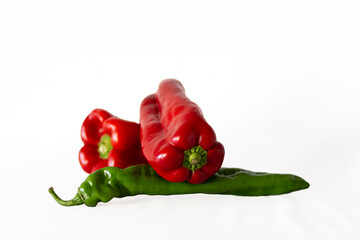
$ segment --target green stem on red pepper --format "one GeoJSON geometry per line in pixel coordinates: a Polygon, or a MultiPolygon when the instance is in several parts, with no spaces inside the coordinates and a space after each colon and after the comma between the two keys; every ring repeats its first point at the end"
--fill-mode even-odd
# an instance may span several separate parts
{"type": "Polygon", "coordinates": [[[185,150],[183,166],[188,169],[194,172],[202,167],[207,163],[207,151],[205,150],[200,146],[195,146],[189,150],[185,150]]]}
{"type": "Polygon", "coordinates": [[[113,147],[111,143],[111,137],[109,135],[105,134],[101,137],[99,144],[98,145],[98,149],[99,157],[103,159],[107,159],[111,150],[113,149],[113,147]]]}

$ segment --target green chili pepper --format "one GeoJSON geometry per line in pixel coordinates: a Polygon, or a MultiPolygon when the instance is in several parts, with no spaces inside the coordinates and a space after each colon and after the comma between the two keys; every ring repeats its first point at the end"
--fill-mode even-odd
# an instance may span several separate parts
{"type": "Polygon", "coordinates": [[[257,196],[276,195],[288,193],[308,188],[309,184],[303,179],[297,176],[289,174],[275,174],[259,172],[253,172],[236,168],[221,168],[218,172],[203,183],[199,184],[192,184],[187,182],[173,183],[162,178],[148,165],[136,165],[123,169],[112,167],[106,167],[98,170],[89,175],[86,179],[80,186],[77,193],[74,198],[68,201],[61,200],[54,191],[52,187],[48,190],[58,203],[64,206],[71,206],[84,204],[91,207],[96,206],[98,202],[107,202],[114,198],[119,198],[127,196],[134,196],[139,194],[156,195],[191,194],[199,193],[212,194],[219,194],[243,196],[257,196]]]}

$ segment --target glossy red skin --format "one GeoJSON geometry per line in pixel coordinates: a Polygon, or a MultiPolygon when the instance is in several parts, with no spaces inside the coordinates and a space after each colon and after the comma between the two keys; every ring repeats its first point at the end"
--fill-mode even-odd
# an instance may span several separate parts
{"type": "Polygon", "coordinates": [[[140,109],[140,124],[141,134],[140,134],[142,149],[145,156],[149,163],[160,176],[169,181],[174,182],[180,182],[187,181],[191,183],[201,183],[217,172],[221,167],[225,154],[223,145],[216,140],[216,134],[204,118],[200,108],[186,97],[184,88],[178,80],[172,79],[168,79],[161,82],[156,93],[148,96],[142,101],[140,109]],[[198,145],[200,145],[203,149],[207,151],[207,164],[193,172],[187,168],[183,167],[184,151],[198,145]]]}
{"type": "Polygon", "coordinates": [[[140,141],[140,129],[139,124],[121,119],[102,109],[94,109],[87,117],[82,124],[81,133],[81,138],[84,144],[79,153],[79,161],[81,166],[86,173],[91,173],[101,168],[109,166],[124,168],[134,165],[148,163],[142,153],[140,141]],[[98,144],[101,138],[105,134],[110,135],[113,149],[111,150],[107,159],[100,158],[98,151],[98,144]]]}

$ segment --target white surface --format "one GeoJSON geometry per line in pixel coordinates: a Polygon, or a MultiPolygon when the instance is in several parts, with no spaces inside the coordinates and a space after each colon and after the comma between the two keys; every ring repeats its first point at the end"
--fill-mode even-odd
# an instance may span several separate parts
{"type": "Polygon", "coordinates": [[[0,147],[1,153],[0,196],[0,239],[264,239],[360,239],[360,186],[360,7],[358,1],[93,1],[0,1],[0,147]],[[255,198],[205,195],[157,197],[141,196],[114,200],[94,208],[82,206],[67,208],[58,205],[46,191],[51,185],[64,200],[73,197],[78,186],[86,177],[77,160],[78,151],[82,145],[79,134],[83,119],[93,108],[104,108],[121,118],[138,121],[139,104],[146,95],[155,92],[160,81],[171,77],[179,79],[184,85],[189,97],[201,107],[206,118],[216,131],[219,140],[226,146],[226,157],[223,166],[244,168],[255,171],[282,172],[297,174],[310,182],[311,187],[307,190],[281,196],[255,198]]]}

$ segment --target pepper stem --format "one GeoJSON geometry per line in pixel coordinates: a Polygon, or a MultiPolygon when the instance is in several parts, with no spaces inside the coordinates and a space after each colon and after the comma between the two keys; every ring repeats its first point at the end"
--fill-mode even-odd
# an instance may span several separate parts
{"type": "Polygon", "coordinates": [[[78,192],[73,199],[66,201],[61,199],[55,192],[53,188],[54,187],[50,187],[48,191],[52,196],[60,205],[65,206],[70,206],[81,205],[85,203],[78,192]]]}
{"type": "Polygon", "coordinates": [[[205,150],[200,146],[195,146],[189,150],[185,150],[184,153],[184,157],[183,166],[188,169],[194,172],[196,170],[204,166],[207,162],[207,151],[205,150]]]}
{"type": "Polygon", "coordinates": [[[111,137],[109,135],[105,134],[101,137],[101,138],[98,144],[98,149],[99,157],[103,159],[107,159],[111,150],[113,149],[113,147],[111,143],[111,137]]]}

